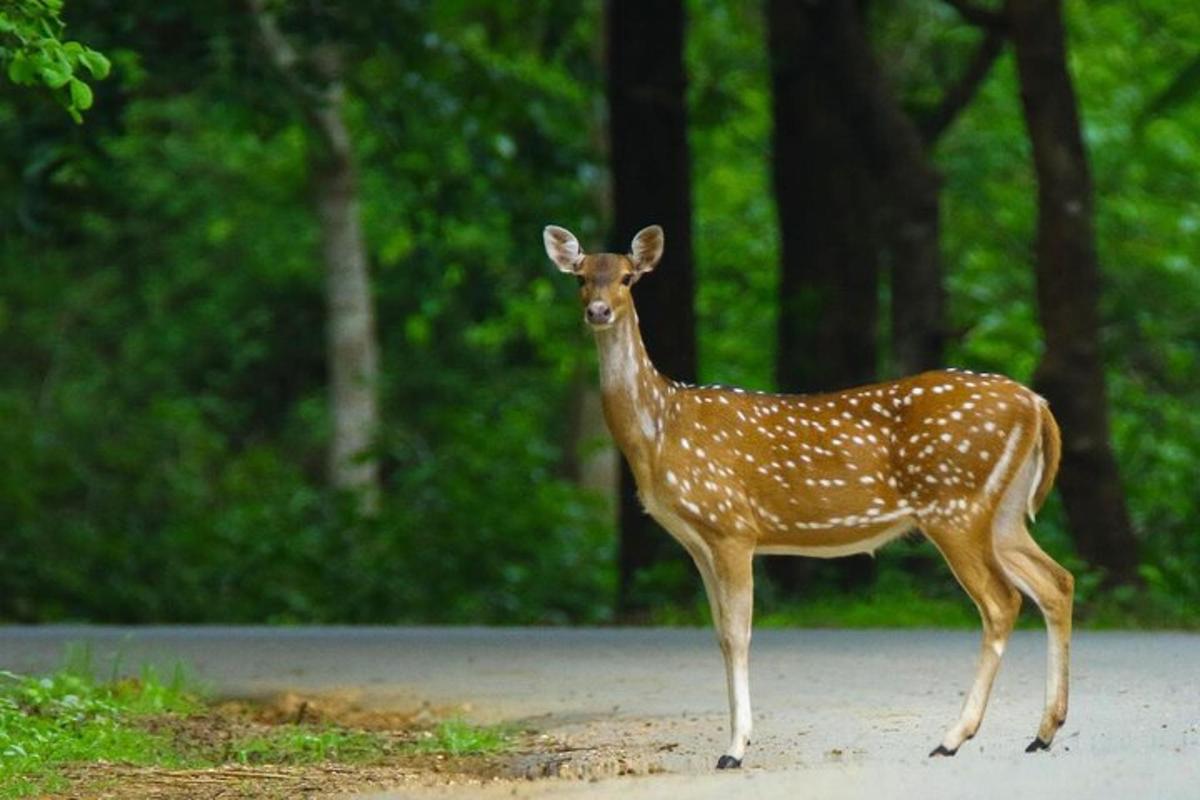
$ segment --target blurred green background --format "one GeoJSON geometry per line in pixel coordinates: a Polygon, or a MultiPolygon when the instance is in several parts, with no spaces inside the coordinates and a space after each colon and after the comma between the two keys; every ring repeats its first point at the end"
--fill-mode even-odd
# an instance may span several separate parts
{"type": "MultiPolygon", "coordinates": [[[[85,42],[113,65],[101,81],[77,50],[64,55],[72,79],[11,69],[22,48],[14,16],[0,16],[0,51],[10,75],[0,89],[0,621],[601,623],[630,618],[693,623],[706,614],[691,567],[671,557],[636,575],[644,614],[622,615],[612,457],[597,425],[594,345],[581,323],[575,284],[545,260],[540,228],[551,221],[571,228],[591,250],[613,241],[605,73],[604,3],[554,0],[265,4],[302,55],[330,39],[340,47],[341,113],[350,137],[377,330],[379,419],[371,452],[381,491],[375,509],[326,478],[331,429],[321,224],[313,204],[314,137],[301,92],[265,53],[251,4],[189,0],[69,0],[49,39],[85,42]]],[[[1138,547],[1137,578],[1116,583],[1079,555],[1057,493],[1039,519],[1035,536],[1079,577],[1080,618],[1095,625],[1200,625],[1200,312],[1200,113],[1191,89],[1200,79],[1200,7],[1174,0],[1066,2],[1068,53],[1095,190],[1095,230],[1102,277],[1099,313],[1112,439],[1138,547]]],[[[771,180],[772,108],[764,4],[755,0],[688,0],[685,54],[699,380],[774,389],[779,299],[779,231],[771,180]]],[[[947,305],[945,363],[1032,380],[1044,345],[1034,297],[1035,180],[1012,48],[1005,46],[966,107],[929,152],[941,181],[941,244],[947,305]]],[[[762,620],[806,624],[971,624],[975,613],[930,545],[909,540],[884,551],[866,583],[819,570],[800,588],[759,580],[762,620]]],[[[862,3],[873,56],[905,109],[937,99],[974,54],[980,29],[943,0],[862,3]]],[[[58,3],[18,0],[30,14],[57,14],[58,3]]],[[[882,331],[878,374],[894,374],[882,331]]]]}

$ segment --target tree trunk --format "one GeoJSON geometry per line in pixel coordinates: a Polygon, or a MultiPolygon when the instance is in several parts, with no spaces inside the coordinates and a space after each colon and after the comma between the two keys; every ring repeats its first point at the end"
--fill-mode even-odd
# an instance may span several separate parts
{"type": "Polygon", "coordinates": [[[327,357],[333,429],[329,455],[329,476],[333,486],[358,493],[362,510],[370,514],[377,508],[379,488],[378,460],[371,451],[379,428],[378,391],[379,357],[365,241],[361,227],[356,168],[343,114],[343,102],[340,90],[328,103],[314,111],[325,146],[310,149],[313,192],[320,224],[328,311],[327,328],[327,357]]]}
{"type": "MultiPolygon", "coordinates": [[[[828,391],[871,381],[876,376],[880,246],[878,189],[846,112],[847,94],[861,89],[847,80],[846,60],[862,54],[847,44],[864,36],[852,4],[815,4],[789,0],[768,0],[767,19],[773,102],[773,185],[781,235],[781,270],[776,383],[782,392],[828,391]]],[[[868,584],[875,575],[875,561],[865,555],[823,566],[795,558],[768,559],[766,569],[781,589],[793,595],[825,573],[833,573],[844,586],[868,584]]]]}
{"type": "Polygon", "coordinates": [[[874,379],[877,365],[878,260],[876,187],[843,114],[845,87],[840,78],[846,24],[854,24],[853,14],[829,13],[830,9],[792,0],[769,0],[768,28],[773,96],[773,185],[781,235],[781,272],[776,379],[780,390],[798,392],[830,391],[874,379]]]}
{"type": "Polygon", "coordinates": [[[1062,469],[1058,483],[1078,550],[1090,562],[1105,569],[1110,582],[1134,582],[1137,576],[1138,551],[1109,438],[1106,389],[1099,338],[1098,306],[1101,278],[1094,240],[1092,186],[1080,128],[1075,95],[1067,67],[1060,0],[1009,0],[1006,10],[1015,51],[1022,100],[1038,184],[1038,215],[1035,271],[1039,317],[1045,336],[1045,353],[1034,382],[1047,398],[1061,423],[1063,439],[1062,469]]]}
{"type": "Polygon", "coordinates": [[[878,191],[871,196],[876,204],[876,222],[890,272],[892,362],[897,373],[908,374],[942,366],[945,338],[943,277],[940,252],[940,178],[932,165],[918,123],[903,110],[895,92],[877,65],[857,4],[832,0],[808,4],[809,13],[822,27],[821,36],[834,41],[829,79],[837,81],[842,117],[866,167],[878,182],[878,191]]]}
{"type": "Polygon", "coordinates": [[[946,340],[944,283],[940,249],[940,212],[939,181],[923,153],[902,160],[906,167],[892,176],[890,195],[893,199],[888,214],[891,305],[891,333],[893,370],[900,375],[908,375],[944,366],[946,340]]]}
{"type": "Polygon", "coordinates": [[[377,509],[379,496],[379,464],[371,449],[379,428],[378,393],[379,355],[365,241],[361,226],[356,167],[349,132],[345,122],[341,59],[334,45],[319,46],[302,55],[285,36],[263,0],[247,0],[263,47],[296,101],[310,135],[309,162],[311,184],[321,233],[328,315],[326,326],[329,397],[333,431],[327,460],[330,484],[356,494],[361,512],[371,514],[377,509]],[[308,83],[299,70],[304,65],[311,67],[321,84],[308,83]]]}
{"type": "MultiPolygon", "coordinates": [[[[683,57],[685,19],[682,2],[640,2],[636,0],[611,0],[606,4],[607,78],[614,212],[612,247],[618,252],[627,252],[633,236],[642,226],[662,224],[666,237],[665,255],[656,270],[638,282],[635,293],[643,337],[650,356],[663,373],[676,380],[695,381],[696,357],[691,222],[690,167],[687,139],[686,80],[683,57]]],[[[628,465],[622,465],[620,506],[620,608],[626,614],[644,609],[647,599],[633,591],[639,573],[665,560],[684,559],[684,552],[643,512],[628,465]]]]}

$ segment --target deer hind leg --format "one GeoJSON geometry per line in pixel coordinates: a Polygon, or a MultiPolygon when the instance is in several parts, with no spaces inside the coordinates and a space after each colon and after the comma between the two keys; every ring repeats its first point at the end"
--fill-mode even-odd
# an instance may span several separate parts
{"type": "Polygon", "coordinates": [[[1006,573],[1017,586],[1037,604],[1043,615],[1047,629],[1048,645],[1045,709],[1035,738],[1026,748],[1027,753],[1048,748],[1055,734],[1065,721],[1068,707],[1069,655],[1071,633],[1074,580],[1070,573],[1042,551],[1022,524],[1019,528],[996,536],[996,552],[1006,573]]]}
{"type": "Polygon", "coordinates": [[[1070,573],[1045,554],[1028,533],[1025,523],[1032,491],[1041,470],[1041,453],[1035,450],[1025,461],[1005,490],[994,512],[991,531],[994,551],[1008,579],[1037,604],[1043,615],[1048,633],[1048,660],[1045,708],[1037,736],[1025,750],[1032,752],[1047,748],[1066,717],[1068,696],[1069,652],[1074,581],[1070,573]]]}
{"type": "Polygon", "coordinates": [[[983,624],[982,644],[974,681],[965,701],[958,721],[948,730],[940,744],[931,752],[931,756],[953,756],[962,743],[974,736],[982,720],[1001,658],[1021,604],[1020,595],[1009,581],[1003,569],[984,538],[988,534],[977,524],[973,530],[940,531],[932,528],[927,533],[944,555],[958,581],[979,609],[983,624]]]}
{"type": "Polygon", "coordinates": [[[752,725],[748,661],[753,609],[753,590],[752,549],[731,543],[722,543],[707,552],[692,553],[703,578],[720,647],[725,663],[730,713],[730,742],[726,753],[718,760],[717,769],[740,768],[751,735],[752,725]]]}

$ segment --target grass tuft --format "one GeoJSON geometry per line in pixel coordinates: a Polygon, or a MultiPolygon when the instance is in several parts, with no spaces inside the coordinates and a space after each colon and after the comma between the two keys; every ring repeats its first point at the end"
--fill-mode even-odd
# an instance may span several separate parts
{"type": "Polygon", "coordinates": [[[151,669],[139,676],[104,685],[94,682],[87,664],[75,658],[63,671],[47,677],[30,677],[0,671],[0,798],[15,798],[63,788],[65,782],[56,772],[64,764],[103,760],[133,764],[176,764],[180,759],[166,738],[127,723],[135,717],[168,712],[186,712],[197,707],[196,699],[184,691],[181,676],[178,681],[162,682],[151,669]]]}
{"type": "Polygon", "coordinates": [[[499,726],[476,726],[459,719],[444,721],[424,734],[412,747],[415,752],[428,753],[441,753],[455,756],[492,754],[504,751],[511,746],[512,734],[510,730],[499,726]]]}
{"type": "Polygon", "coordinates": [[[336,728],[314,729],[296,725],[288,725],[271,731],[267,734],[239,740],[230,746],[229,759],[241,764],[308,764],[335,761],[341,763],[363,763],[377,761],[388,753],[387,741],[381,736],[367,732],[346,730],[336,728]]]}

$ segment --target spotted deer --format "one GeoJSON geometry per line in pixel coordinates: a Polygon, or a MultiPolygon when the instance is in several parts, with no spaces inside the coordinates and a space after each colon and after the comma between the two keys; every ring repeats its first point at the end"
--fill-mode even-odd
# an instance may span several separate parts
{"type": "Polygon", "coordinates": [[[1069,642],[1072,622],[1073,576],[1037,546],[1025,526],[1047,497],[1060,461],[1059,429],[1044,399],[1018,383],[997,375],[945,370],[826,394],[789,396],[716,386],[693,387],[668,379],[654,368],[643,345],[631,288],[660,261],[664,244],[663,229],[651,225],[634,236],[630,254],[584,254],[575,236],[559,226],[544,228],[545,251],[559,269],[578,278],[586,323],[594,333],[599,352],[604,415],[610,431],[632,470],[644,508],[688,551],[703,579],[726,668],[732,737],[716,768],[740,767],[752,726],[748,671],[753,599],[752,559],[755,554],[784,554],[829,558],[874,551],[895,538],[919,529],[939,550],[982,616],[983,640],[975,677],[960,715],[930,755],[951,756],[976,733],[1024,592],[1040,607],[1048,630],[1048,670],[1044,714],[1027,752],[1048,748],[1067,711],[1069,642]]]}

